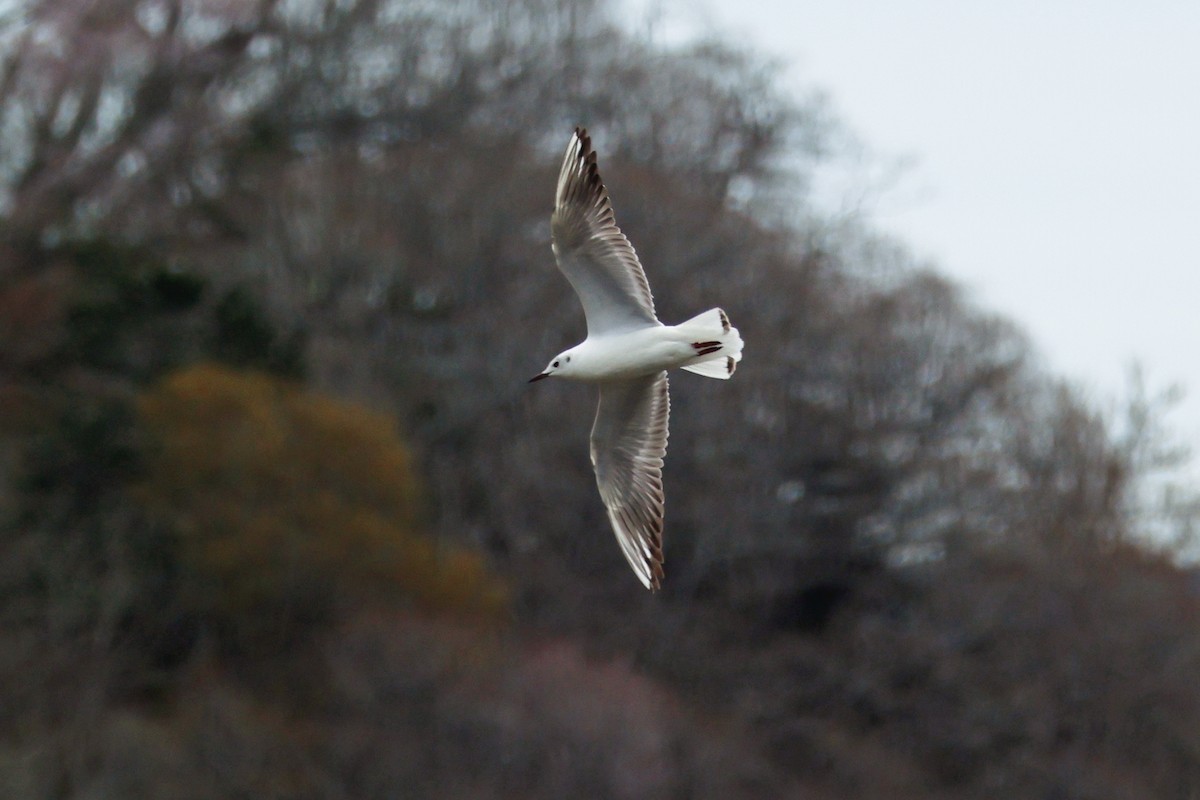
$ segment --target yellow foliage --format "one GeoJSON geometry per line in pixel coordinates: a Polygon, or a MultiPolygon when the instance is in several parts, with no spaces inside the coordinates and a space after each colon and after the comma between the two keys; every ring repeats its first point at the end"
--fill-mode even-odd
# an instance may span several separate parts
{"type": "Polygon", "coordinates": [[[208,609],[238,616],[283,606],[302,616],[323,616],[339,603],[371,596],[397,596],[428,610],[491,615],[506,606],[506,589],[476,552],[435,542],[418,531],[419,484],[408,452],[389,417],[301,389],[271,376],[203,363],[170,375],[138,399],[139,416],[154,440],[139,496],[179,532],[183,566],[200,591],[199,601],[208,609]]]}

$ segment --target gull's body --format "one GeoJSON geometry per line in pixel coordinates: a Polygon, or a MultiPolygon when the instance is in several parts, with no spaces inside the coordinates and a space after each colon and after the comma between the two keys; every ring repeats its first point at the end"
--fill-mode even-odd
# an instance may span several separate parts
{"type": "Polygon", "coordinates": [[[599,384],[600,399],[591,437],[591,455],[601,496],[623,553],[646,588],[657,589],[663,576],[662,536],[664,503],[661,474],[668,433],[669,400],[666,369],[680,368],[710,377],[728,379],[741,359],[742,340],[722,309],[712,309],[676,326],[666,326],[657,320],[648,283],[633,248],[615,224],[610,201],[596,166],[596,157],[586,132],[577,128],[566,153],[558,182],[552,224],[553,247],[557,263],[577,292],[587,317],[588,337],[581,343],[559,354],[535,380],[553,376],[599,384]]]}
{"type": "Polygon", "coordinates": [[[601,382],[639,377],[656,372],[684,366],[697,358],[696,335],[678,327],[658,324],[621,333],[598,337],[590,336],[578,345],[565,352],[561,356],[570,356],[569,373],[561,368],[552,374],[582,381],[601,382]]]}

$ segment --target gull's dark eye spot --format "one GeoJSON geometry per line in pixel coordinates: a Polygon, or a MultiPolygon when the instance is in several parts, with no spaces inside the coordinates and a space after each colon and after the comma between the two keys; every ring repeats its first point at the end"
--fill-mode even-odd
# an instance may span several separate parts
{"type": "Polygon", "coordinates": [[[571,358],[572,357],[568,356],[566,358],[566,362],[569,363],[571,359],[571,358]]]}
{"type": "Polygon", "coordinates": [[[552,366],[556,368],[559,367],[559,361],[557,360],[553,362],[552,366]]]}

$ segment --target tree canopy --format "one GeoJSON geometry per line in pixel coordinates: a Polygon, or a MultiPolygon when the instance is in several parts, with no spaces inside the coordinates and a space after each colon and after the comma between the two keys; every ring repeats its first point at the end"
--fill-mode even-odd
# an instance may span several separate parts
{"type": "Polygon", "coordinates": [[[1190,797],[1200,788],[1200,638],[1197,575],[1161,538],[1196,530],[1200,502],[1180,497],[1149,540],[1139,481],[1171,452],[1144,391],[1119,422],[1042,367],[1025,335],[862,221],[823,221],[807,190],[844,135],[817,93],[797,99],[780,88],[777,66],[722,40],[666,47],[623,26],[600,0],[26,0],[0,15],[0,700],[0,793],[13,797],[151,795],[208,798],[248,792],[311,798],[423,796],[1190,797]],[[638,249],[667,322],[720,302],[747,338],[746,358],[728,386],[679,378],[667,468],[667,579],[660,595],[643,594],[613,546],[585,453],[594,396],[578,387],[523,382],[550,354],[583,334],[582,314],[549,254],[549,212],[560,151],[577,123],[592,131],[620,224],[638,249]]]}

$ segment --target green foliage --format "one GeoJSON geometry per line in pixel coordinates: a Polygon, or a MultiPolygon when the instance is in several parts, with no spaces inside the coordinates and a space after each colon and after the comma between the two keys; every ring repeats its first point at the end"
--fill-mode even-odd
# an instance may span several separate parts
{"type": "Polygon", "coordinates": [[[437,544],[419,532],[420,487],[410,455],[389,417],[303,390],[262,373],[236,371],[213,364],[201,364],[173,374],[139,397],[138,412],[153,441],[138,497],[178,532],[182,564],[189,576],[188,601],[232,627],[236,636],[258,636],[265,627],[325,619],[342,603],[356,600],[401,598],[428,610],[490,615],[503,610],[506,591],[475,552],[437,544]]]}
{"type": "Polygon", "coordinates": [[[216,359],[235,366],[263,369],[283,376],[300,377],[303,373],[301,340],[297,335],[281,341],[264,313],[260,304],[245,289],[235,288],[223,296],[214,309],[214,325],[208,341],[208,352],[216,359]]]}
{"type": "Polygon", "coordinates": [[[96,498],[110,488],[135,474],[138,459],[132,431],[133,415],[128,405],[113,399],[98,399],[90,403],[71,404],[63,409],[54,426],[35,439],[28,453],[22,488],[29,492],[46,493],[61,489],[69,493],[73,510],[78,513],[87,513],[94,509],[96,498]]]}
{"type": "Polygon", "coordinates": [[[205,288],[204,280],[185,272],[176,270],[143,249],[124,246],[102,239],[71,243],[55,255],[69,259],[78,276],[75,299],[68,312],[66,337],[60,358],[65,363],[116,372],[137,379],[147,379],[187,358],[189,339],[176,330],[173,335],[161,335],[164,325],[178,326],[182,314],[196,307],[201,301],[205,288]]]}
{"type": "Polygon", "coordinates": [[[298,330],[281,335],[258,300],[246,289],[237,285],[214,298],[209,282],[192,271],[170,263],[148,248],[126,245],[101,237],[74,241],[42,254],[43,261],[69,265],[70,274],[61,331],[52,355],[43,366],[51,370],[84,367],[141,383],[152,380],[167,371],[205,357],[237,366],[252,367],[291,377],[303,375],[303,339],[298,330]]]}

